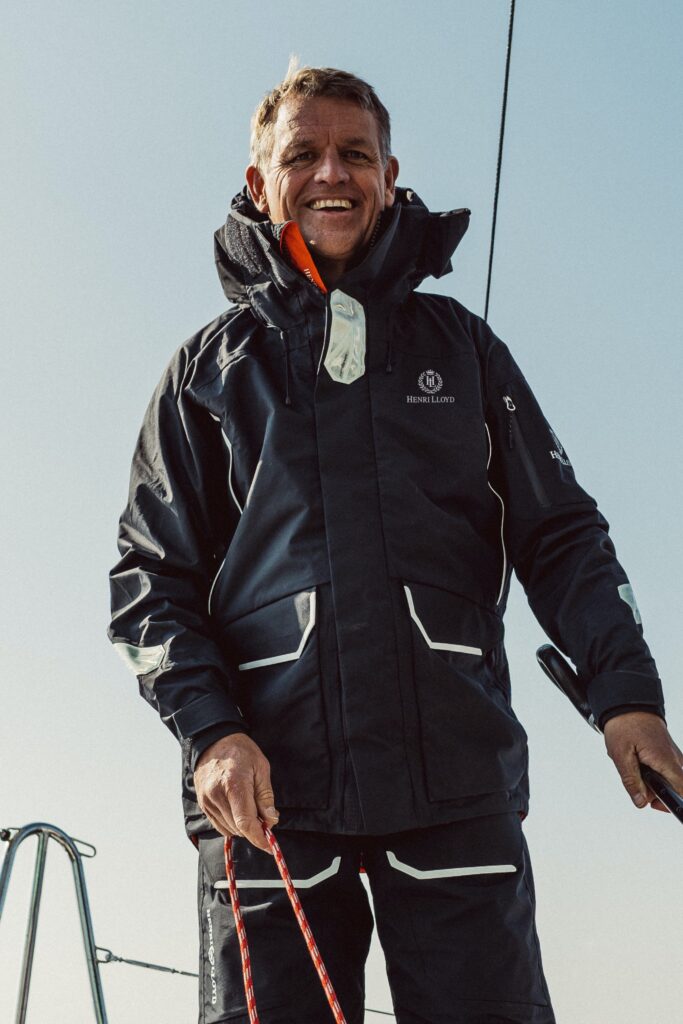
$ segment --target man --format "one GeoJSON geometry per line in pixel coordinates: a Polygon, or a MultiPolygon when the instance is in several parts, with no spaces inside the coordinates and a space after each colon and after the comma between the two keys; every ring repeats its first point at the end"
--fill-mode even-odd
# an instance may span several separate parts
{"type": "Polygon", "coordinates": [[[348,1022],[363,1021],[363,970],[373,922],[358,869],[367,871],[398,1022],[554,1022],[535,932],[533,881],[521,824],[528,805],[526,736],[511,707],[502,618],[513,566],[546,633],[576,662],[609,751],[635,804],[661,806],[639,776],[638,757],[683,791],[682,755],[667,732],[658,673],[643,638],[637,606],[594,501],[578,485],[568,458],[507,349],[484,322],[451,298],[414,292],[424,277],[443,275],[468,224],[469,210],[431,215],[413,192],[397,188],[398,162],[390,153],[389,116],[370,86],[341,70],[306,68],[291,72],[255,112],[248,180],[216,238],[217,269],[232,307],[176,352],[149,405],[133,464],[130,499],[121,521],[119,563],[112,572],[113,622],[109,635],[139,677],[142,692],[182,742],[186,825],[200,852],[201,1022],[247,1021],[236,934],[226,896],[221,836],[233,835],[259,1009],[265,1021],[318,1024],[331,1018],[263,834],[262,822],[274,825],[348,1022]]]}

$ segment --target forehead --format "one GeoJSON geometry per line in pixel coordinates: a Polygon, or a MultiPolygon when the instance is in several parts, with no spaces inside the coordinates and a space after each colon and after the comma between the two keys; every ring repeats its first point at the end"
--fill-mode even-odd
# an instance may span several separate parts
{"type": "Polygon", "coordinates": [[[364,139],[378,147],[379,143],[377,123],[373,113],[360,107],[355,102],[329,97],[298,98],[294,97],[286,100],[281,104],[273,128],[274,148],[280,149],[304,139],[310,140],[331,136],[340,141],[345,138],[364,139]]]}

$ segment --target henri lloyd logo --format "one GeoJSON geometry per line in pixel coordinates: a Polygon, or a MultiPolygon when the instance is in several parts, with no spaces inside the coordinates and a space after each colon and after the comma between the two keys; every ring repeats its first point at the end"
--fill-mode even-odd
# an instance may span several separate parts
{"type": "Polygon", "coordinates": [[[418,378],[418,385],[425,393],[433,394],[439,391],[443,384],[442,377],[436,371],[429,369],[421,373],[418,378]]]}
{"type": "Polygon", "coordinates": [[[556,449],[550,451],[551,458],[556,460],[566,467],[572,466],[570,462],[563,447],[554,431],[551,428],[550,432],[552,439],[556,446],[556,449]]]}
{"type": "Polygon", "coordinates": [[[420,395],[406,395],[406,401],[410,403],[453,403],[456,399],[451,395],[439,395],[438,392],[443,388],[443,380],[440,374],[433,369],[426,369],[418,377],[418,386],[424,394],[420,395]]]}
{"type": "Polygon", "coordinates": [[[211,999],[212,1006],[217,1004],[217,989],[214,946],[213,937],[213,928],[210,908],[207,908],[206,914],[208,923],[208,935],[209,939],[208,958],[210,969],[211,999]]]}

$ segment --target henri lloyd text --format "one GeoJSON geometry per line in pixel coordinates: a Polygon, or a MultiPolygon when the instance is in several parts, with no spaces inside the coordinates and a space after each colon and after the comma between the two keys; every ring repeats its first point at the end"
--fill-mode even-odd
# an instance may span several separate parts
{"type": "Polygon", "coordinates": [[[432,402],[437,403],[451,403],[455,401],[455,397],[451,395],[406,395],[406,402],[413,403],[428,403],[432,402]]]}

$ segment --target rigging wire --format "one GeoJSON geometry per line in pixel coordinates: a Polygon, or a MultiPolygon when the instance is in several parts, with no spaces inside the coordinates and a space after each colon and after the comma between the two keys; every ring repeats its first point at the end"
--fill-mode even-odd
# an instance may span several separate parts
{"type": "MultiPolygon", "coordinates": [[[[122,963],[152,970],[189,977],[198,978],[198,973],[186,971],[174,968],[122,957],[115,954],[110,950],[104,947],[96,947],[98,955],[98,963],[102,964],[113,963],[122,963]]],[[[393,1012],[364,1007],[365,1013],[388,1016],[395,1019],[393,1012]]]]}
{"type": "Polygon", "coordinates": [[[501,172],[508,92],[513,30],[516,0],[511,0],[504,86],[499,141],[493,211],[486,294],[484,319],[487,323],[488,317],[493,261],[501,172]]]}
{"type": "Polygon", "coordinates": [[[105,964],[114,962],[127,964],[157,971],[189,977],[198,978],[198,974],[194,972],[190,972],[174,968],[122,957],[116,955],[110,950],[103,947],[96,947],[96,951],[98,955],[98,964],[105,964]]]}

